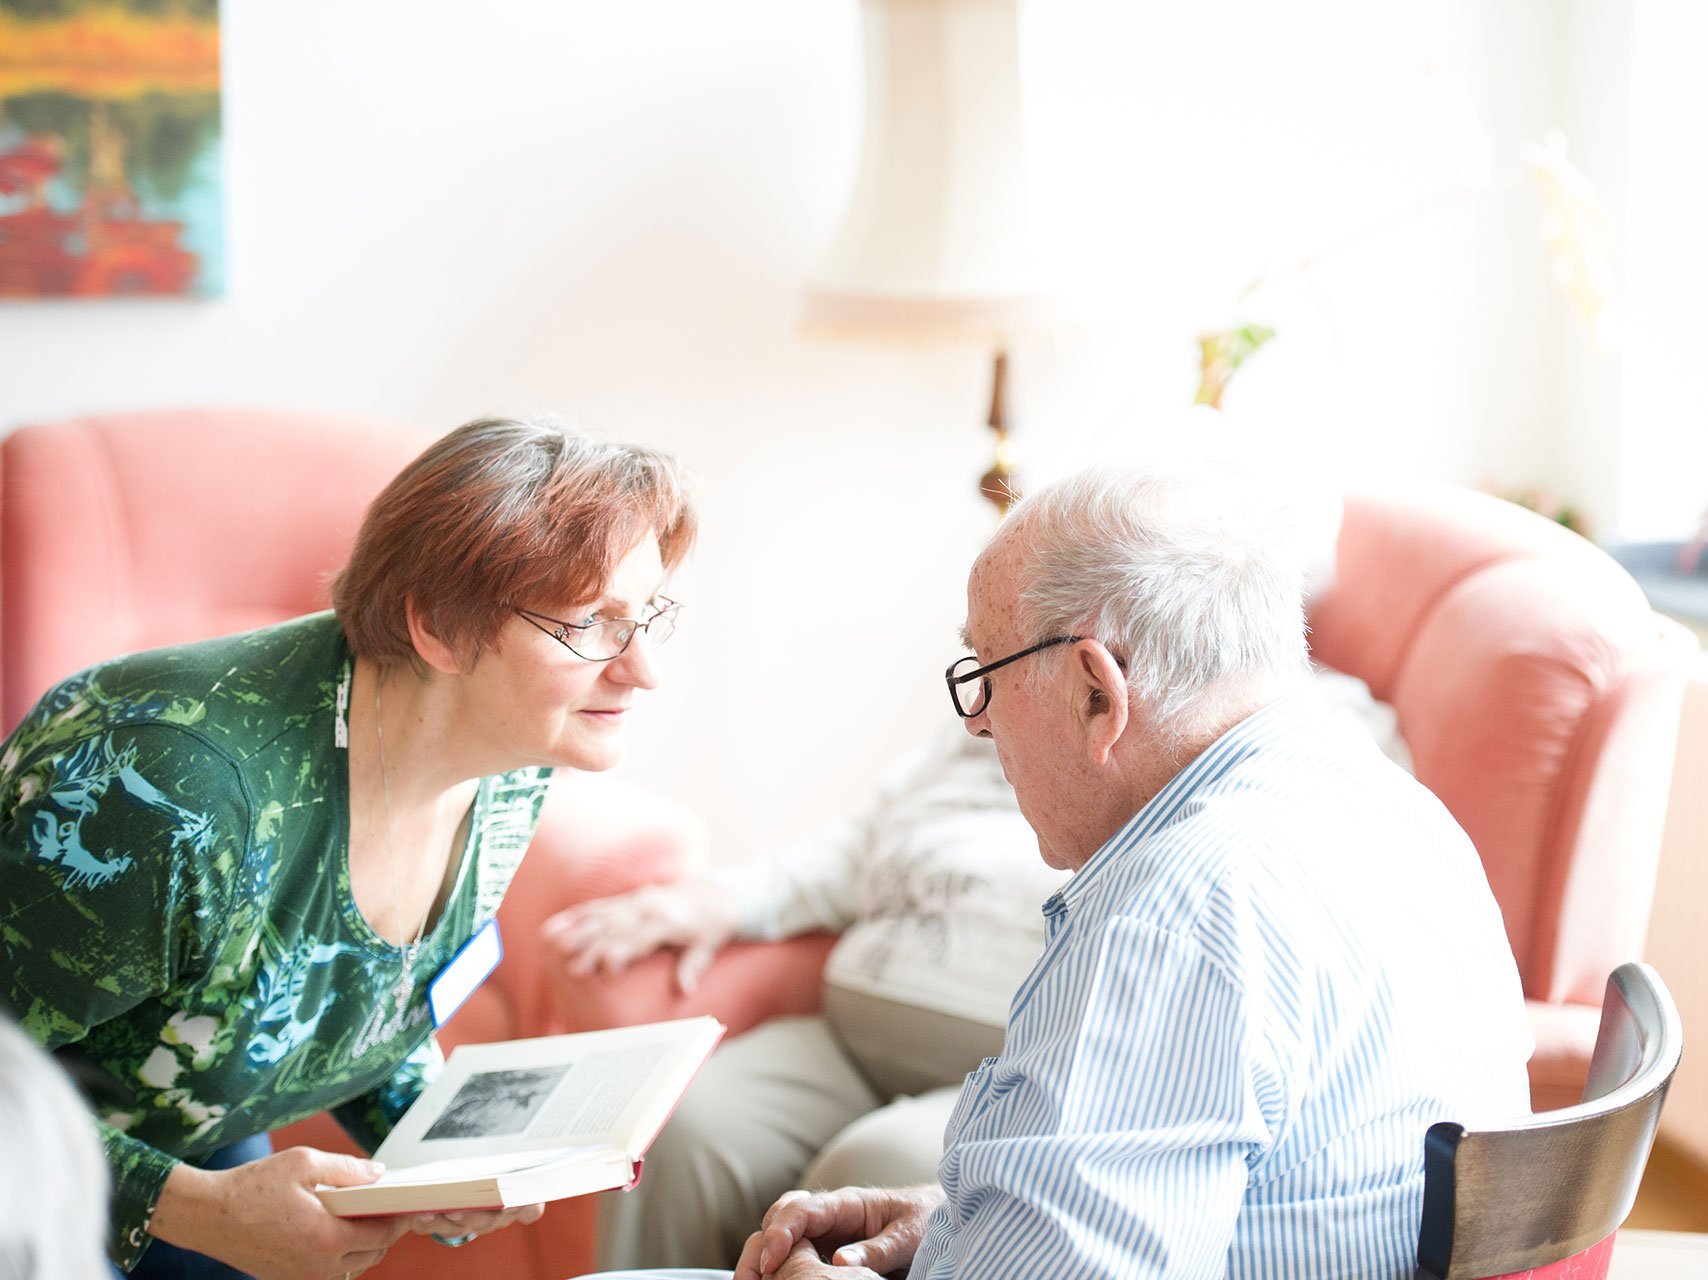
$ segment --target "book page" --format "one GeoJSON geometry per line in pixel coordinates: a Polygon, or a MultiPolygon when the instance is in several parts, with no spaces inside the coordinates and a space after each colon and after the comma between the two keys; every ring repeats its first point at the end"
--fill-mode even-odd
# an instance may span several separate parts
{"type": "Polygon", "coordinates": [[[529,1139],[585,1140],[609,1133],[622,1114],[628,1110],[666,1052],[666,1045],[642,1045],[595,1054],[575,1064],[530,1125],[527,1134],[529,1139]]]}
{"type": "Polygon", "coordinates": [[[395,1169],[441,1160],[585,1146],[639,1155],[723,1030],[714,1018],[695,1018],[645,1026],[459,1047],[438,1079],[423,1093],[374,1155],[395,1169]]]}
{"type": "Polygon", "coordinates": [[[654,1043],[588,1055],[585,1059],[553,1066],[494,1070],[470,1074],[425,1133],[423,1141],[520,1136],[530,1143],[543,1140],[562,1141],[602,1137],[629,1106],[664,1054],[667,1046],[654,1043]]]}
{"type": "Polygon", "coordinates": [[[534,1117],[541,1111],[572,1070],[570,1064],[560,1066],[494,1070],[472,1074],[464,1080],[451,1100],[423,1135],[426,1141],[524,1135],[534,1117]]]}

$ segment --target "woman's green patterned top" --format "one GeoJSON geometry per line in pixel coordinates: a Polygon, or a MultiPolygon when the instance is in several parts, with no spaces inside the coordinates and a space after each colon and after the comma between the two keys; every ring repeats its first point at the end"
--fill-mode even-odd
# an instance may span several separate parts
{"type": "Polygon", "coordinates": [[[34,1039],[71,1061],[94,1097],[114,1177],[112,1256],[128,1269],[149,1241],[143,1229],[174,1163],[332,1107],[358,1142],[371,1151],[438,1067],[423,986],[496,909],[532,835],[550,771],[529,769],[482,780],[454,890],[414,961],[414,988],[406,1002],[395,995],[403,979],[401,950],[373,932],[353,902],[348,869],[347,707],[352,660],[337,619],[326,612],[243,635],[129,656],[73,676],[48,693],[0,749],[0,995],[34,1039]]]}

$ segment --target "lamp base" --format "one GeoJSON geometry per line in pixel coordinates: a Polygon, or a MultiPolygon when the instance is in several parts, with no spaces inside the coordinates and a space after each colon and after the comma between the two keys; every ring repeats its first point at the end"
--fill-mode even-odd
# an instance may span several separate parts
{"type": "Polygon", "coordinates": [[[1017,482],[1009,451],[1006,410],[1007,388],[1007,355],[1000,348],[994,353],[991,402],[987,423],[996,436],[994,459],[991,467],[979,479],[979,492],[996,507],[999,518],[1004,517],[1018,499],[1017,482]]]}
{"type": "Polygon", "coordinates": [[[996,507],[999,517],[1004,516],[1018,499],[1018,494],[1013,486],[1013,472],[1003,456],[1005,445],[999,441],[997,461],[980,477],[979,492],[996,507]]]}

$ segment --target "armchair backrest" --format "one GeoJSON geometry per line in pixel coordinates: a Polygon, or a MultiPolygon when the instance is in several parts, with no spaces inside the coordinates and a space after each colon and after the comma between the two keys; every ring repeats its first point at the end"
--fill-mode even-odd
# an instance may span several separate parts
{"type": "Polygon", "coordinates": [[[1589,1084],[1582,1104],[1494,1126],[1468,1126],[1444,1121],[1429,1128],[1425,1146],[1425,1195],[1418,1250],[1419,1280],[1482,1280],[1520,1273],[1538,1278],[1551,1274],[1589,1280],[1605,1275],[1614,1233],[1631,1209],[1652,1144],[1667,1089],[1680,1059],[1683,1037],[1677,1010],[1661,979],[1650,966],[1630,962],[1609,977],[1589,1084]]]}
{"type": "Polygon", "coordinates": [[[1506,924],[1527,998],[1597,1004],[1605,974],[1641,949],[1653,892],[1688,657],[1695,647],[1689,635],[1654,612],[1631,577],[1594,544],[1525,509],[1477,492],[1441,486],[1396,493],[1351,494],[1344,505],[1335,578],[1311,607],[1312,651],[1322,662],[1361,677],[1377,697],[1394,705],[1420,780],[1444,802],[1478,849],[1506,924]]]}
{"type": "Polygon", "coordinates": [[[0,734],[10,732],[38,697],[59,679],[99,660],[144,648],[235,632],[327,607],[329,578],[346,560],[366,506],[392,476],[428,442],[416,432],[328,415],[248,410],[194,410],[105,415],[17,429],[0,441],[0,734]]]}

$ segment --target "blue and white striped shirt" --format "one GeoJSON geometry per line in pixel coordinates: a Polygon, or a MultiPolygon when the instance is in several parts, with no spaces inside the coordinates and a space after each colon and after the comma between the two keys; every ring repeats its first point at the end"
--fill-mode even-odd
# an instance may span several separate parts
{"type": "Polygon", "coordinates": [[[939,1176],[948,1198],[931,1218],[910,1276],[994,1280],[1046,1277],[1411,1278],[1422,1193],[1422,1143],[1431,1122],[1527,1113],[1527,1035],[1519,980],[1498,910],[1472,845],[1431,793],[1383,758],[1359,730],[1303,695],[1275,702],[1232,729],[1174,779],[1045,904],[1047,947],[1012,1002],[1004,1051],[970,1075],[948,1127],[939,1176]]]}

